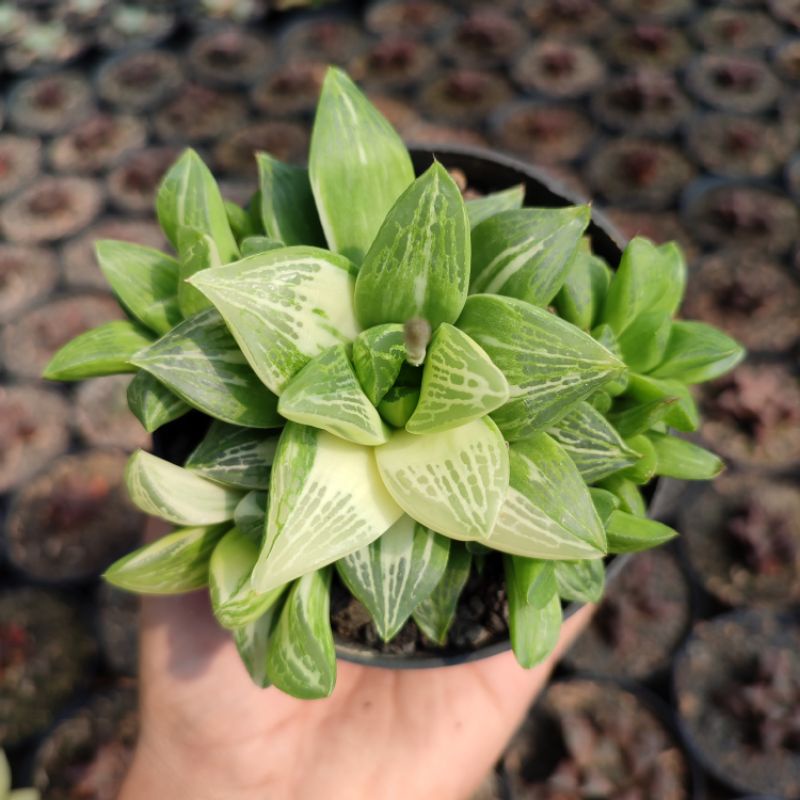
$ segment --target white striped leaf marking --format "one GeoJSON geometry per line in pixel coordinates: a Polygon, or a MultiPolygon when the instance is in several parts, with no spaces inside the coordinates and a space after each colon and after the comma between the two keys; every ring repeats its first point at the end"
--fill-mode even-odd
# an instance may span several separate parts
{"type": "Polygon", "coordinates": [[[514,559],[507,556],[504,560],[509,609],[509,629],[512,648],[518,663],[527,670],[545,659],[552,651],[558,641],[562,620],[562,612],[559,597],[555,592],[543,607],[537,607],[527,602],[528,586],[518,573],[514,559]]]}
{"type": "Polygon", "coordinates": [[[472,231],[472,262],[470,292],[507,295],[540,306],[547,306],[560,290],[574,257],[582,235],[591,220],[589,206],[576,206],[557,209],[537,209],[529,208],[505,211],[488,218],[472,231]]]}
{"type": "Polygon", "coordinates": [[[183,227],[179,229],[180,277],[178,288],[178,301],[182,315],[188,318],[212,306],[209,300],[194,287],[187,282],[190,277],[198,272],[210,268],[219,266],[223,263],[215,242],[210,236],[202,231],[192,228],[183,227]]]}
{"type": "Polygon", "coordinates": [[[544,559],[559,559],[601,558],[605,553],[605,534],[587,488],[570,456],[546,433],[537,433],[510,446],[510,489],[498,516],[497,523],[486,544],[490,547],[512,554],[544,559]]]}
{"type": "Polygon", "coordinates": [[[455,322],[465,302],[469,283],[470,253],[469,223],[459,189],[441,164],[435,163],[405,191],[386,217],[359,270],[355,292],[355,307],[358,320],[365,328],[384,323],[404,323],[411,318],[424,318],[434,329],[442,322],[455,322]]]}
{"type": "Polygon", "coordinates": [[[509,474],[508,449],[497,427],[487,416],[448,431],[417,436],[404,431],[395,431],[388,443],[376,449],[376,458],[382,479],[391,494],[404,511],[426,527],[455,539],[468,540],[486,539],[491,532],[508,488],[509,474]]]}
{"type": "Polygon", "coordinates": [[[474,295],[469,298],[457,325],[484,349],[492,361],[504,374],[510,386],[510,401],[491,414],[508,441],[514,441],[538,429],[548,427],[567,412],[572,404],[587,397],[606,382],[624,372],[624,364],[590,336],[545,310],[516,299],[489,295],[474,295]]]}
{"type": "Polygon", "coordinates": [[[149,347],[136,353],[131,362],[151,374],[190,405],[217,419],[241,426],[261,428],[279,427],[281,420],[277,413],[277,398],[261,382],[248,364],[216,309],[208,309],[183,322],[149,347]]]}
{"type": "Polygon", "coordinates": [[[390,323],[371,327],[361,332],[356,338],[353,344],[353,364],[358,379],[368,398],[376,407],[396,381],[406,357],[405,335],[403,325],[390,323]]]}
{"type": "Polygon", "coordinates": [[[259,539],[233,527],[217,544],[211,556],[209,567],[209,588],[213,612],[220,625],[231,630],[255,621],[265,613],[280,597],[286,587],[279,587],[267,593],[258,593],[253,589],[250,579],[251,574],[259,553],[259,539]]]}
{"type": "Polygon", "coordinates": [[[333,562],[369,544],[395,523],[402,513],[382,484],[376,468],[372,449],[350,443],[321,430],[289,422],[281,435],[272,470],[266,538],[252,580],[257,591],[265,592],[333,562]]]}
{"type": "Polygon", "coordinates": [[[483,221],[502,211],[521,208],[524,201],[525,188],[522,183],[507,189],[485,195],[480,197],[467,200],[465,204],[470,225],[473,229],[483,221]]]}
{"type": "Polygon", "coordinates": [[[336,657],[329,615],[329,591],[331,576],[330,568],[309,573],[295,582],[291,588],[269,642],[266,667],[267,676],[271,683],[286,693],[298,698],[309,699],[328,697],[333,690],[336,678],[336,657]]]}
{"type": "Polygon", "coordinates": [[[192,591],[207,586],[209,561],[214,548],[227,529],[225,525],[181,528],[128,554],[111,565],[104,574],[104,579],[117,587],[142,594],[176,594],[192,591]]]}
{"type": "Polygon", "coordinates": [[[423,373],[419,401],[413,414],[406,424],[407,432],[418,434],[448,430],[479,418],[505,404],[509,397],[509,385],[504,375],[493,363],[483,349],[468,336],[453,326],[443,322],[435,332],[429,346],[423,373]]]}
{"type": "Polygon", "coordinates": [[[284,417],[295,422],[320,428],[353,443],[371,446],[380,445],[387,441],[388,431],[374,406],[361,388],[349,359],[344,345],[335,345],[309,361],[284,389],[279,401],[278,412],[284,417]]]}
{"type": "Polygon", "coordinates": [[[359,332],[353,309],[353,293],[355,282],[355,267],[344,257],[313,247],[289,247],[256,254],[231,264],[198,273],[189,280],[206,295],[219,310],[247,360],[265,385],[278,395],[309,360],[333,345],[352,341],[359,332]]]}
{"type": "Polygon", "coordinates": [[[100,269],[122,304],[143,324],[157,334],[164,334],[180,321],[182,317],[177,299],[179,272],[178,262],[173,258],[155,249],[128,242],[111,240],[100,240],[95,243],[95,250],[100,269]]]}
{"type": "Polygon", "coordinates": [[[141,423],[148,433],[152,433],[163,425],[188,413],[192,409],[189,405],[148,372],[141,370],[133,377],[127,388],[127,400],[129,408],[141,423]]]}
{"type": "Polygon", "coordinates": [[[399,632],[415,608],[429,596],[441,579],[447,564],[450,541],[421,526],[407,515],[403,515],[394,525],[371,544],[352,553],[336,562],[338,572],[352,594],[367,607],[383,640],[388,642],[399,632]]]}
{"type": "Polygon", "coordinates": [[[156,210],[159,222],[165,234],[175,248],[179,249],[179,232],[182,227],[194,228],[210,235],[216,244],[222,261],[227,262],[238,257],[238,248],[229,223],[223,199],[213,175],[194,150],[188,148],[168,171],[161,182],[156,199],[156,210]]]}
{"type": "Polygon", "coordinates": [[[448,633],[454,620],[460,596],[469,578],[472,560],[472,555],[464,544],[457,542],[451,542],[447,564],[443,575],[430,595],[417,606],[412,615],[416,624],[428,638],[441,645],[446,643],[448,633]]]}
{"type": "Polygon", "coordinates": [[[136,506],[147,513],[181,525],[206,525],[223,522],[233,518],[234,510],[243,493],[209,480],[142,450],[137,450],[128,460],[125,476],[128,493],[136,506]]]}
{"type": "Polygon", "coordinates": [[[329,247],[357,263],[361,262],[391,207],[415,177],[408,150],[390,124],[367,99],[344,72],[335,68],[329,68],[323,84],[312,133],[309,160],[309,176],[318,212],[329,247]]]}
{"type": "Polygon", "coordinates": [[[203,476],[221,483],[239,488],[267,490],[269,482],[269,469],[272,463],[279,435],[250,428],[244,428],[215,420],[211,425],[206,435],[185,462],[186,468],[203,476]]]}
{"type": "Polygon", "coordinates": [[[639,454],[626,444],[611,424],[590,404],[582,401],[574,405],[571,409],[549,432],[552,437],[570,455],[587,485],[636,463],[639,459],[639,454]]]}
{"type": "Polygon", "coordinates": [[[43,370],[43,377],[50,380],[70,381],[115,374],[135,372],[136,368],[131,360],[135,353],[152,342],[152,333],[136,323],[125,320],[119,320],[106,323],[83,333],[71,340],[56,352],[43,370]]]}
{"type": "Polygon", "coordinates": [[[325,245],[325,239],[315,206],[307,169],[284,163],[266,153],[258,153],[256,157],[259,174],[260,196],[260,218],[267,236],[288,245],[325,245]]]}

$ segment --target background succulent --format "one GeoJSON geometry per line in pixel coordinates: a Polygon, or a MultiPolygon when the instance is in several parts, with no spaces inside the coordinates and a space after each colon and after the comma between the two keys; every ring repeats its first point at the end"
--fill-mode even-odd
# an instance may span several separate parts
{"type": "Polygon", "coordinates": [[[688,385],[715,378],[742,360],[743,348],[708,324],[674,320],[684,291],[685,265],[678,247],[633,239],[615,271],[593,254],[586,238],[589,208],[524,209],[521,186],[465,202],[451,176],[436,162],[417,179],[403,141],[343,72],[331,68],[324,82],[313,131],[308,170],[258,156],[260,189],[245,209],[223,200],[213,177],[195,152],[187,151],[169,170],[156,197],[159,222],[178,257],[138,245],[106,240],[96,244],[99,264],[129,317],[84,333],[57,352],[44,373],[50,379],[75,380],[120,372],[136,372],[129,391],[129,406],[150,432],[196,408],[214,421],[183,467],[139,450],[127,465],[128,492],[141,509],[175,523],[178,530],[116,562],[105,575],[117,586],[143,593],[176,593],[208,587],[219,624],[231,629],[252,679],[302,697],[326,696],[335,683],[335,652],[329,617],[331,569],[369,610],[381,637],[390,640],[411,616],[427,637],[444,643],[466,578],[492,550],[503,554],[512,645],[520,663],[530,667],[548,654],[559,635],[562,600],[597,600],[603,591],[603,556],[653,547],[675,536],[673,529],[647,518],[641,487],[657,475],[706,480],[721,471],[720,459],[668,430],[693,431],[700,421],[688,385]]]}

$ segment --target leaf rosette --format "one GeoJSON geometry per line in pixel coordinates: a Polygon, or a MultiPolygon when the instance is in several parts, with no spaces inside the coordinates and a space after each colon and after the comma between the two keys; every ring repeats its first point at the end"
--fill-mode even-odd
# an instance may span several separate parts
{"type": "Polygon", "coordinates": [[[245,209],[223,201],[214,178],[195,152],[187,151],[165,175],[155,207],[174,256],[122,242],[99,242],[97,259],[129,318],[83,334],[58,352],[46,369],[48,379],[75,380],[118,372],[134,373],[128,394],[130,408],[150,432],[194,409],[212,422],[183,466],[144,452],[134,453],[127,469],[127,489],[138,508],[176,524],[176,531],[124,557],[107,571],[106,579],[130,591],[164,594],[207,588],[219,623],[230,631],[253,680],[304,698],[327,696],[336,682],[335,648],[330,616],[330,584],[337,579],[369,611],[378,635],[387,642],[409,624],[444,646],[468,580],[491,557],[505,573],[509,635],[519,662],[528,668],[547,656],[559,636],[563,601],[596,601],[602,594],[605,556],[657,546],[675,533],[647,517],[641,487],[658,475],[706,480],[723,468],[716,456],[669,432],[696,429],[697,413],[686,385],[716,377],[743,358],[737,343],[708,325],[674,320],[685,286],[685,264],[678,248],[635,238],[614,270],[590,251],[588,206],[525,208],[522,186],[466,201],[446,169],[435,160],[417,177],[402,139],[343,72],[332,68],[325,79],[313,132],[308,169],[283,164],[268,154],[257,155],[260,189],[245,209]]]}

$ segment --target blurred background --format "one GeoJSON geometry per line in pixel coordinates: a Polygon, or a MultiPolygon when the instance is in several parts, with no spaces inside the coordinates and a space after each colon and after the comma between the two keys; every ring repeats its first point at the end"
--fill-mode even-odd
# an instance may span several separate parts
{"type": "Polygon", "coordinates": [[[0,3],[0,744],[11,758],[16,786],[34,784],[53,800],[113,800],[136,737],[136,601],[97,582],[103,568],[138,542],[144,520],[125,498],[122,476],[126,453],[149,442],[126,405],[126,377],[103,378],[68,387],[48,385],[37,377],[51,354],[80,331],[120,316],[93,258],[92,240],[111,237],[165,247],[152,212],[153,190],[178,150],[189,143],[210,163],[228,198],[244,203],[255,188],[252,152],[263,149],[288,162],[304,160],[313,109],[326,63],[344,65],[410,143],[488,147],[544,167],[607,214],[624,234],[681,242],[691,266],[684,315],[717,324],[749,348],[747,363],[702,391],[702,440],[726,458],[730,469],[712,486],[672,488],[675,523],[683,535],[676,545],[634,557],[482,790],[481,798],[660,800],[757,796],[800,799],[800,384],[798,377],[800,315],[800,3],[795,0],[547,0],[331,2],[313,9],[299,0],[139,0],[20,0],[0,3]]]}

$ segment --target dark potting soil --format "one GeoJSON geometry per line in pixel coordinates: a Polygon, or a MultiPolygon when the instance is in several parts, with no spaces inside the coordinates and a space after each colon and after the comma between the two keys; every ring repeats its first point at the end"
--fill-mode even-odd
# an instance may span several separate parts
{"type": "Polygon", "coordinates": [[[138,719],[136,689],[129,683],[109,692],[95,696],[87,705],[57,725],[37,751],[34,768],[34,784],[48,800],[115,800],[132,759],[138,730],[138,719]]]}
{"type": "Polygon", "coordinates": [[[800,600],[800,493],[795,483],[769,481],[751,476],[721,477],[711,485],[704,487],[694,501],[682,509],[680,527],[682,534],[681,543],[695,572],[706,590],[723,602],[733,606],[786,607],[800,600]]]}
{"type": "Polygon", "coordinates": [[[686,759],[671,735],[657,717],[637,695],[609,681],[593,681],[581,679],[556,682],[546,690],[506,750],[504,762],[514,800],[575,800],[605,798],[624,800],[683,800],[689,797],[688,785],[689,777],[686,759]]]}
{"type": "Polygon", "coordinates": [[[96,592],[97,622],[100,642],[103,658],[110,669],[119,675],[136,676],[138,667],[138,638],[140,599],[137,595],[120,590],[105,582],[101,582],[96,592]]]}
{"type": "Polygon", "coordinates": [[[58,712],[86,678],[88,662],[93,653],[93,644],[75,606],[66,602],[59,594],[32,588],[9,589],[0,594],[0,747],[15,745],[39,733],[49,726],[58,712]]]}
{"type": "Polygon", "coordinates": [[[674,557],[667,551],[662,549],[637,554],[629,560],[624,569],[606,591],[603,601],[589,626],[565,657],[566,663],[577,670],[598,675],[643,679],[668,666],[671,655],[686,631],[690,620],[689,587],[674,557]]]}
{"type": "Polygon", "coordinates": [[[797,617],[761,611],[748,610],[734,612],[696,626],[692,636],[675,664],[674,686],[684,731],[695,753],[720,780],[742,791],[759,792],[793,799],[800,796],[800,630],[797,617]]]}
{"type": "Polygon", "coordinates": [[[451,626],[446,644],[442,646],[428,639],[411,618],[390,642],[382,642],[368,611],[359,601],[352,597],[338,579],[334,579],[331,594],[331,621],[336,640],[347,645],[364,647],[381,654],[411,656],[418,654],[452,655],[473,652],[508,638],[508,611],[501,557],[488,554],[481,574],[474,567],[459,601],[454,622],[451,626]]]}

